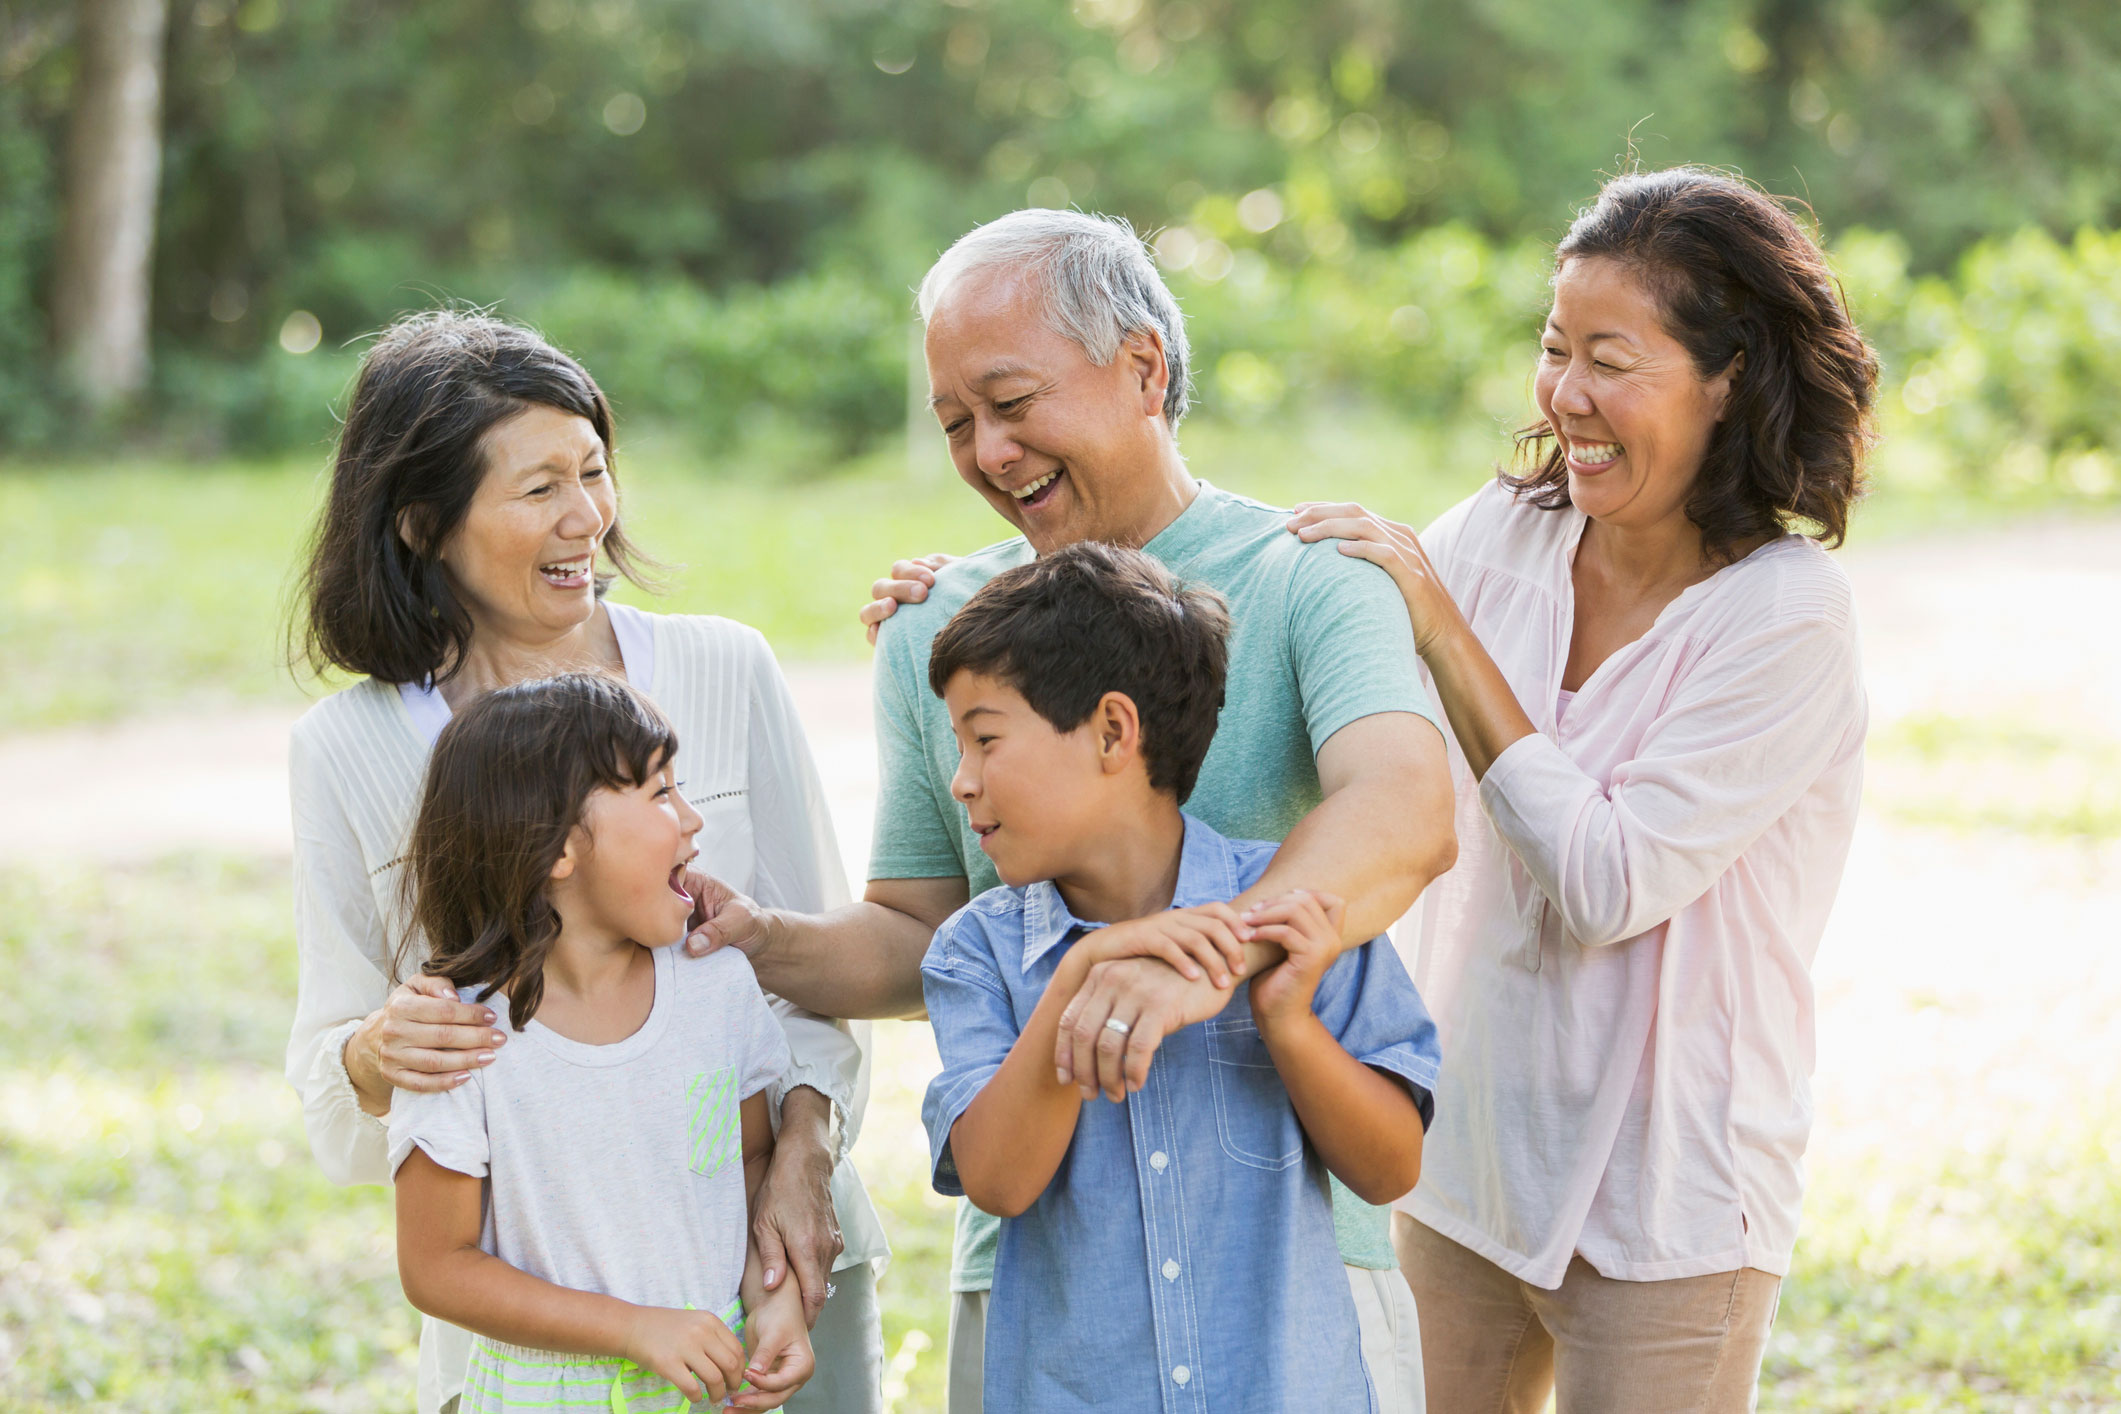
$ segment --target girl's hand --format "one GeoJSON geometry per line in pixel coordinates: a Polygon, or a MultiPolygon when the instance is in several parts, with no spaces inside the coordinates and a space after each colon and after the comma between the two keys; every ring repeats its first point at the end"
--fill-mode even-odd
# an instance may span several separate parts
{"type": "Polygon", "coordinates": [[[1390,574],[1407,605],[1418,651],[1424,654],[1456,615],[1456,607],[1411,527],[1372,514],[1356,503],[1300,503],[1286,526],[1306,543],[1332,537],[1342,540],[1341,553],[1377,564],[1390,574]]]}
{"type": "Polygon", "coordinates": [[[1253,934],[1227,903],[1213,903],[1191,908],[1173,909],[1092,931],[1075,945],[1092,964],[1128,957],[1155,957],[1191,981],[1207,975],[1216,987],[1227,990],[1245,973],[1244,944],[1253,934]]]}
{"type": "Polygon", "coordinates": [[[455,986],[443,978],[421,974],[394,988],[384,1006],[367,1017],[347,1042],[342,1056],[363,1108],[376,1116],[388,1112],[392,1089],[428,1092],[450,1089],[468,1079],[471,1070],[491,1063],[507,1038],[495,1025],[498,1016],[491,1009],[461,1001],[455,986]]]}
{"type": "Polygon", "coordinates": [[[721,1402],[742,1383],[745,1355],[740,1341],[717,1316],[705,1311],[640,1306],[629,1330],[624,1356],[642,1368],[652,1370],[670,1382],[691,1401],[721,1402]]]}
{"type": "Polygon", "coordinates": [[[729,1409],[761,1410],[779,1408],[814,1372],[814,1359],[800,1298],[793,1296],[792,1283],[772,1295],[747,1317],[746,1334],[751,1354],[742,1376],[752,1387],[728,1399],[729,1409]]]}
{"type": "Polygon", "coordinates": [[[1250,913],[1257,938],[1281,945],[1288,957],[1253,981],[1250,994],[1255,1021],[1263,1035],[1293,1017],[1309,1018],[1320,979],[1342,951],[1341,931],[1345,902],[1332,894],[1298,890],[1266,904],[1250,913]]]}
{"type": "Polygon", "coordinates": [[[935,572],[953,561],[957,557],[938,553],[913,559],[895,561],[888,576],[878,580],[872,586],[872,601],[861,608],[858,620],[865,626],[868,643],[875,645],[880,624],[895,612],[898,604],[923,602],[935,581],[935,572]]]}

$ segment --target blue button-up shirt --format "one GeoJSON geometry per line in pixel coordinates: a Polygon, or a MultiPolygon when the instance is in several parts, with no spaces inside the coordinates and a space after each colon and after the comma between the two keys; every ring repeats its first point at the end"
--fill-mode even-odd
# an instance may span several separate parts
{"type": "MultiPolygon", "coordinates": [[[[986,1325],[985,1406],[1005,1411],[1158,1410],[1171,1414],[1302,1408],[1352,1414],[1374,1410],[1349,1284],[1336,1248],[1324,1166],[1306,1138],[1250,1011],[1248,986],[1240,982],[1221,1015],[1171,1034],[1158,1049],[1145,1087],[1121,1103],[1085,1102],[1065,1156],[1046,1190],[1020,1218],[1004,1219],[986,1325]]],[[[943,1065],[923,1104],[938,1191],[963,1194],[949,1146],[951,1129],[1015,1044],[1070,944],[1096,926],[1075,918],[1052,883],[988,890],[942,925],[922,967],[925,995],[943,1065]]],[[[1426,1112],[1438,1065],[1437,1031],[1389,940],[1347,951],[1325,973],[1313,1006],[1328,1030],[1360,1061],[1406,1080],[1426,1112]]],[[[1277,845],[1229,840],[1188,815],[1174,907],[1230,900],[1264,873],[1277,845]]]]}

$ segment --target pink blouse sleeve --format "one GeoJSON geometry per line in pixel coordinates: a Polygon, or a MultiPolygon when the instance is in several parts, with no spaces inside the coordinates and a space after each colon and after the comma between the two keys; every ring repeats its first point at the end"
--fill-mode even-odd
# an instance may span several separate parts
{"type": "Polygon", "coordinates": [[[1866,725],[1856,640],[1844,584],[1838,594],[1782,581],[1751,626],[1727,641],[1706,644],[1671,690],[1671,701],[1604,787],[1545,735],[1535,733],[1514,743],[1495,760],[1480,784],[1481,806],[1580,944],[1598,947],[1639,936],[1703,895],[1755,840],[1791,807],[1866,725]]]}

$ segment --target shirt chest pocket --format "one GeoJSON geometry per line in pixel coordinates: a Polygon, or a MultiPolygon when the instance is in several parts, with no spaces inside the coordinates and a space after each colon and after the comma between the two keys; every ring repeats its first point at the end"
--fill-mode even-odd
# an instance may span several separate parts
{"type": "Polygon", "coordinates": [[[741,1116],[736,1094],[737,1076],[733,1065],[697,1074],[686,1089],[688,1167],[693,1173],[706,1177],[714,1177],[742,1155],[741,1116]]]}
{"type": "Polygon", "coordinates": [[[756,869],[756,847],[748,789],[741,787],[710,788],[695,796],[688,792],[688,801],[704,820],[695,840],[700,855],[694,866],[746,894],[754,892],[756,869]]]}
{"type": "Polygon", "coordinates": [[[1248,1018],[1216,1018],[1205,1023],[1210,1075],[1219,1139],[1225,1154],[1242,1165],[1269,1170],[1285,1169],[1301,1161],[1304,1144],[1301,1128],[1271,1055],[1255,1024],[1248,1018]]]}

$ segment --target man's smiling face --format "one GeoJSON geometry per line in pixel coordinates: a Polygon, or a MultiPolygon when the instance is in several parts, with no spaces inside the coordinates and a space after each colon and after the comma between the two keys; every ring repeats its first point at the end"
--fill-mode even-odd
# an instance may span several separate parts
{"type": "Polygon", "coordinates": [[[1160,483],[1157,472],[1166,377],[1160,343],[1151,335],[1130,335],[1110,365],[1098,366],[1073,341],[1047,327],[1036,285],[1007,271],[988,269],[968,274],[949,287],[929,317],[924,341],[932,403],[960,476],[1024,534],[1038,554],[1087,539],[1138,546],[1154,529],[1160,483]]]}

